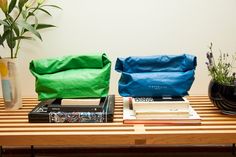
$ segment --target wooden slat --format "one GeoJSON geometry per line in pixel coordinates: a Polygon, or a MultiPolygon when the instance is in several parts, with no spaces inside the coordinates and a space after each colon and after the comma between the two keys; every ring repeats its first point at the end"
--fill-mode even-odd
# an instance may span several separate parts
{"type": "Polygon", "coordinates": [[[168,130],[235,130],[236,128],[236,126],[231,125],[222,127],[223,126],[201,126],[203,125],[197,126],[177,126],[179,127],[173,126],[158,126],[146,125],[145,127],[146,131],[153,131],[168,130]]]}
{"type": "Polygon", "coordinates": [[[0,97],[0,145],[6,146],[23,145],[82,145],[136,145],[143,144],[141,145],[150,144],[207,144],[236,143],[236,116],[223,115],[210,101],[208,97],[203,95],[198,96],[188,96],[187,98],[190,102],[191,106],[195,109],[202,119],[202,123],[198,125],[131,125],[123,124],[123,98],[118,96],[115,97],[116,105],[115,104],[114,122],[110,123],[51,123],[28,123],[28,113],[40,102],[34,98],[23,98],[23,106],[21,109],[13,111],[5,111],[4,108],[3,99],[0,97]]]}
{"type": "Polygon", "coordinates": [[[0,127],[10,127],[15,128],[19,127],[20,128],[25,127],[23,128],[28,127],[46,127],[44,128],[51,127],[88,127],[86,128],[95,127],[129,127],[133,125],[125,125],[122,123],[100,123],[99,125],[95,123],[59,123],[61,124],[53,123],[17,123],[15,124],[0,124],[0,127]]]}
{"type": "Polygon", "coordinates": [[[86,131],[92,132],[97,131],[133,131],[134,129],[134,128],[130,126],[131,127],[88,127],[90,128],[82,127],[46,127],[48,128],[42,127],[26,128],[13,128],[15,129],[9,128],[0,128],[0,132],[36,132],[40,131],[42,132],[46,132],[51,131],[49,132],[58,131],[56,132],[63,131],[77,131],[75,132],[81,131],[85,132],[86,131]]]}

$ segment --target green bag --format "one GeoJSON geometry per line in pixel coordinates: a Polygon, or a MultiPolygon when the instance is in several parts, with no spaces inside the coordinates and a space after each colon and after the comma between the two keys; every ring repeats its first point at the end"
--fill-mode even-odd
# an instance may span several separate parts
{"type": "Polygon", "coordinates": [[[31,73],[35,76],[36,80],[35,85],[36,91],[38,94],[38,99],[41,100],[51,99],[58,98],[92,98],[108,96],[111,65],[110,61],[104,53],[100,55],[89,55],[71,56],[67,56],[58,58],[46,59],[33,60],[30,64],[30,69],[31,73]]]}

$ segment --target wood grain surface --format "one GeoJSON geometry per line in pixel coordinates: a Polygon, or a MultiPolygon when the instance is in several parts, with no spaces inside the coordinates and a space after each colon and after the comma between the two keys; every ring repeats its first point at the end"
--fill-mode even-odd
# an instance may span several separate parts
{"type": "Polygon", "coordinates": [[[186,145],[201,144],[227,144],[236,143],[236,116],[223,115],[209,100],[208,96],[191,96],[187,97],[190,102],[192,107],[195,109],[202,119],[202,125],[144,125],[140,124],[134,125],[124,125],[122,121],[123,107],[123,99],[118,96],[116,98],[114,119],[114,123],[28,123],[28,114],[38,103],[37,99],[33,98],[23,98],[23,106],[21,109],[13,111],[8,111],[4,110],[3,99],[0,99],[0,146],[27,146],[31,145],[46,146],[74,145],[83,146],[89,146],[134,145],[144,145],[148,146],[155,145],[177,145],[182,144],[186,145]]]}

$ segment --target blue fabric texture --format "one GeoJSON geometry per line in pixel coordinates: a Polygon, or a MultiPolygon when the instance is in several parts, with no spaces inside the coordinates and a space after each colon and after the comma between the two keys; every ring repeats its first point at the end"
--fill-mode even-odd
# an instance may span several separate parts
{"type": "Polygon", "coordinates": [[[120,95],[126,97],[149,97],[172,96],[183,96],[188,95],[188,92],[191,87],[194,80],[195,69],[197,64],[196,58],[197,57],[189,54],[184,54],[180,55],[164,55],[132,57],[122,58],[118,58],[116,62],[115,69],[116,71],[121,72],[121,77],[119,81],[118,87],[120,95]]]}

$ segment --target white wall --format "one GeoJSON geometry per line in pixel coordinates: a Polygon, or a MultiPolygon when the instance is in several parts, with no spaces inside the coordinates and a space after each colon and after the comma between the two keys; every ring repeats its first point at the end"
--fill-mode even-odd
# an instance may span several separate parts
{"type": "MultiPolygon", "coordinates": [[[[198,65],[196,71],[196,79],[191,89],[190,94],[200,95],[207,94],[207,87],[210,79],[205,64],[206,60],[205,53],[208,49],[209,42],[213,42],[217,52],[220,48],[224,52],[232,53],[236,51],[236,0],[62,0],[58,1],[54,0],[47,1],[61,6],[64,10],[52,10],[53,17],[44,18],[44,22],[49,22],[58,26],[56,29],[50,29],[42,31],[43,42],[35,41],[25,42],[22,44],[19,56],[23,96],[36,96],[34,89],[34,78],[31,74],[28,69],[29,62],[33,59],[91,52],[106,52],[113,62],[110,93],[117,93],[117,83],[120,76],[114,70],[114,65],[116,58],[122,56],[168,54],[172,54],[189,53],[198,56],[198,65]]],[[[3,57],[6,54],[4,49],[0,49],[0,53],[3,57]]]]}

